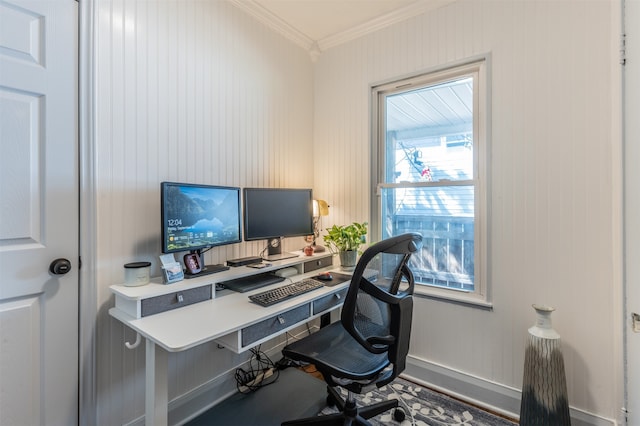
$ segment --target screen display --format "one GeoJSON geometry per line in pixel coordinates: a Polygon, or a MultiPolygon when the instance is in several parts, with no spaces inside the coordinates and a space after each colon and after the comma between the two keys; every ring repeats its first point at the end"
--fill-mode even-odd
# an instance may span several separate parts
{"type": "Polygon", "coordinates": [[[240,188],[168,182],[162,182],[161,187],[162,229],[162,253],[169,253],[181,251],[197,251],[205,248],[241,242],[241,230],[240,188]]]}
{"type": "Polygon", "coordinates": [[[254,240],[311,235],[313,232],[312,189],[306,189],[248,188],[244,188],[244,223],[245,241],[254,240]]]}

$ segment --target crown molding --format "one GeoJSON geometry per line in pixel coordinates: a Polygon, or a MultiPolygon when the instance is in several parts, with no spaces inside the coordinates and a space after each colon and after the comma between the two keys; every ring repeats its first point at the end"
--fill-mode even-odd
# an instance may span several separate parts
{"type": "Polygon", "coordinates": [[[331,48],[400,22],[439,8],[456,0],[421,0],[399,9],[361,24],[355,27],[316,41],[311,39],[253,0],[227,0],[232,4],[249,14],[261,22],[309,52],[311,59],[315,62],[321,53],[331,48]]]}
{"type": "Polygon", "coordinates": [[[229,2],[252,16],[269,27],[308,51],[312,49],[315,43],[313,40],[291,26],[283,20],[259,4],[252,0],[229,0],[229,2]]]}
{"type": "Polygon", "coordinates": [[[344,31],[317,41],[318,48],[321,52],[336,46],[353,40],[392,25],[436,9],[453,2],[454,0],[422,0],[396,10],[387,14],[373,19],[348,30],[344,31]]]}

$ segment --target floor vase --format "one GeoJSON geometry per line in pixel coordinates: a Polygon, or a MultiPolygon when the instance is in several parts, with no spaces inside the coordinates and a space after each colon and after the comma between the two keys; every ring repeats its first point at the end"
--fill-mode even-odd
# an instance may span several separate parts
{"type": "Polygon", "coordinates": [[[525,358],[520,418],[520,426],[532,426],[539,425],[550,426],[571,425],[569,409],[564,363],[561,347],[560,335],[551,326],[551,314],[555,309],[545,306],[533,305],[537,315],[536,324],[528,330],[529,335],[525,353],[525,358]]]}

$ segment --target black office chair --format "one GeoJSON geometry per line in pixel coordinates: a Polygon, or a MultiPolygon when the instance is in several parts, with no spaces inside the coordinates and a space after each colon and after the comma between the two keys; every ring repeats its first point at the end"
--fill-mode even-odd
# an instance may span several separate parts
{"type": "Polygon", "coordinates": [[[410,256],[420,248],[423,236],[413,233],[408,233],[381,241],[369,247],[362,255],[355,268],[342,310],[340,321],[333,323],[306,337],[283,348],[283,355],[291,360],[312,363],[322,375],[327,385],[329,406],[335,403],[340,411],[337,413],[284,422],[283,425],[370,425],[367,420],[395,407],[394,417],[399,421],[404,420],[404,412],[398,408],[398,400],[392,399],[362,408],[357,408],[354,393],[360,394],[365,387],[381,387],[391,382],[404,370],[408,351],[412,320],[414,280],[413,274],[407,264],[410,256]],[[336,386],[344,387],[349,392],[346,401],[337,393],[336,386]]]}

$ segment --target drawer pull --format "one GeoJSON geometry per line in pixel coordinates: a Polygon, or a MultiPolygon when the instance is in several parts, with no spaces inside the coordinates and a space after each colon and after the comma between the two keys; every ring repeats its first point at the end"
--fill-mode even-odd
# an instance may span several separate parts
{"type": "Polygon", "coordinates": [[[336,292],[335,296],[339,301],[341,298],[341,296],[338,292],[337,294],[336,292]]]}
{"type": "Polygon", "coordinates": [[[277,319],[280,324],[283,325],[287,322],[285,320],[282,316],[278,316],[277,319]]]}
{"type": "Polygon", "coordinates": [[[179,292],[176,296],[178,304],[179,303],[185,302],[184,301],[184,296],[180,293],[179,292]]]}

